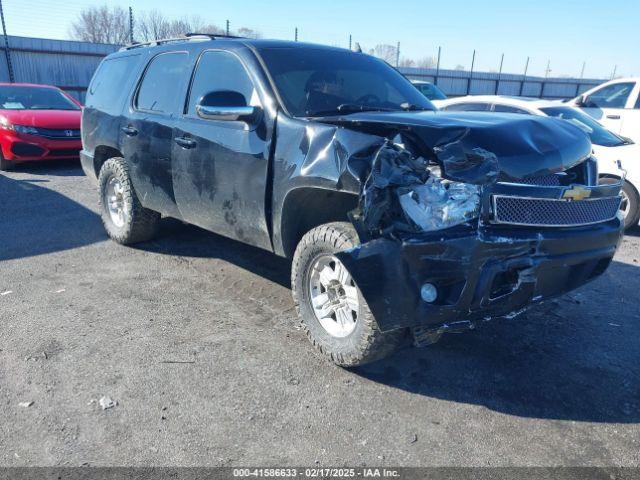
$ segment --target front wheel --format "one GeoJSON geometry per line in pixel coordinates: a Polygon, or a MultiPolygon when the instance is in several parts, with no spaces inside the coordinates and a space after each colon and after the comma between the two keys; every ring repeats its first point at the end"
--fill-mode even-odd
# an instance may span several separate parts
{"type": "Polygon", "coordinates": [[[115,241],[121,244],[132,244],[145,241],[153,238],[157,230],[160,218],[160,213],[144,208],[138,198],[131,182],[127,164],[123,158],[111,158],[104,163],[100,170],[98,181],[100,192],[100,201],[101,217],[105,228],[109,236],[115,241]]]}
{"type": "MultiPolygon", "coordinates": [[[[640,220],[640,196],[635,187],[625,180],[621,192],[622,199],[620,208],[623,214],[625,231],[637,225],[640,220]]],[[[599,179],[599,183],[604,185],[617,183],[619,180],[615,178],[607,177],[599,179]]]]}
{"type": "Polygon", "coordinates": [[[292,294],[304,329],[313,345],[323,354],[340,366],[351,367],[369,363],[389,355],[395,351],[405,335],[405,330],[382,332],[350,273],[344,265],[335,255],[338,252],[357,246],[359,242],[357,234],[351,224],[344,222],[338,222],[322,225],[311,230],[302,238],[295,251],[292,268],[292,294]]]}

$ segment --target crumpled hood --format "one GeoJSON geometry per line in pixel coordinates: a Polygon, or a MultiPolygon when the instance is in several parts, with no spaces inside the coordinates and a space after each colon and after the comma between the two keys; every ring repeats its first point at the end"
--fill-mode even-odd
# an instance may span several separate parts
{"type": "Polygon", "coordinates": [[[323,122],[335,124],[354,130],[379,133],[386,131],[398,130],[410,136],[425,149],[439,156],[439,152],[451,156],[455,151],[492,153],[497,160],[502,179],[521,179],[566,170],[581,162],[591,154],[592,148],[589,138],[582,130],[566,121],[554,118],[529,115],[488,113],[482,112],[364,112],[345,116],[326,118],[323,122]]]}

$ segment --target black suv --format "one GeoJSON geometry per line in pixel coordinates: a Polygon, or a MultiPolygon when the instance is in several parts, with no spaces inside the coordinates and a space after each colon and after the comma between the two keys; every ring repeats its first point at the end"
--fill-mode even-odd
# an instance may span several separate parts
{"type": "Polygon", "coordinates": [[[152,239],[161,216],[175,217],[217,233],[292,258],[292,293],[303,326],[313,344],[338,364],[351,367],[389,355],[410,333],[417,345],[435,342],[442,333],[467,329],[488,318],[515,315],[531,305],[575,288],[601,274],[608,267],[621,237],[619,184],[597,186],[597,169],[586,133],[568,122],[551,118],[499,114],[439,112],[408,80],[384,62],[368,55],[335,48],[291,42],[195,36],[126,47],[103,60],[90,85],[82,120],[82,166],[87,175],[98,180],[103,223],[111,238],[125,245],[152,239]]]}

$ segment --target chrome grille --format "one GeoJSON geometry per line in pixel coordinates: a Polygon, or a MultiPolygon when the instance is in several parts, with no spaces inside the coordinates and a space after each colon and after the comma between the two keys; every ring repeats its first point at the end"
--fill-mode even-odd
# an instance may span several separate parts
{"type": "Polygon", "coordinates": [[[49,129],[45,128],[37,127],[37,135],[46,137],[54,139],[69,140],[79,139],[81,134],[80,129],[49,129]]]}
{"type": "Polygon", "coordinates": [[[574,226],[598,223],[610,220],[615,217],[620,206],[621,197],[609,197],[576,201],[534,198],[529,198],[495,195],[493,199],[494,213],[494,221],[498,223],[518,225],[543,226],[574,226]]]}
{"type": "Polygon", "coordinates": [[[527,178],[518,180],[517,183],[539,186],[560,186],[560,179],[559,175],[555,174],[549,174],[536,177],[527,178]]]}

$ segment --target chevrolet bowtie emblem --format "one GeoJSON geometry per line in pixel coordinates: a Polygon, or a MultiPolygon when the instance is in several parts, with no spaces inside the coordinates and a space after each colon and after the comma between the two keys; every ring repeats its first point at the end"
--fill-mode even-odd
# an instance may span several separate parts
{"type": "Polygon", "coordinates": [[[591,196],[591,190],[580,186],[575,186],[570,189],[564,191],[562,198],[564,199],[577,201],[585,199],[591,196]]]}

